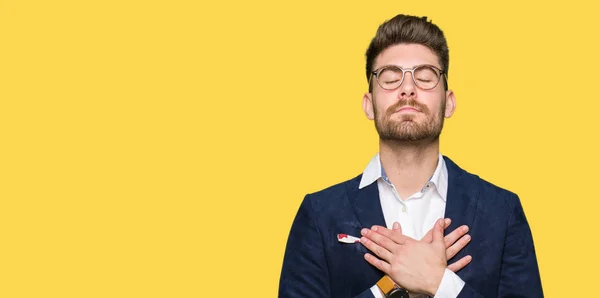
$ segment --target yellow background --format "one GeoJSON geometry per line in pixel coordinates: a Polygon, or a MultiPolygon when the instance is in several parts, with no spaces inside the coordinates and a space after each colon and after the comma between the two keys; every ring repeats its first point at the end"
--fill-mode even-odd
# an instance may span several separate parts
{"type": "Polygon", "coordinates": [[[332,1],[210,2],[190,1],[0,1],[0,297],[223,297],[241,289],[249,297],[275,297],[287,234],[303,195],[358,175],[378,148],[375,127],[362,115],[361,98],[367,87],[364,72],[364,52],[378,25],[398,13],[427,15],[446,32],[450,48],[450,86],[456,93],[458,110],[446,124],[442,139],[442,152],[466,169],[519,194],[533,232],[546,297],[586,295],[597,292],[598,171],[599,85],[598,8],[585,1],[563,1],[558,4],[522,1],[473,2],[391,1],[364,2],[332,1]]]}

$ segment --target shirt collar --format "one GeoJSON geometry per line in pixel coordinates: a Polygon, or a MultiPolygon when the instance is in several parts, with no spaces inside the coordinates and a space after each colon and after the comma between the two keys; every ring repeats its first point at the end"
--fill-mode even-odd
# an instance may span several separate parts
{"type": "Polygon", "coordinates": [[[444,202],[446,202],[448,185],[448,175],[447,170],[443,156],[440,153],[438,159],[438,164],[434,173],[430,179],[430,182],[434,184],[437,191],[444,202]]]}
{"type": "Polygon", "coordinates": [[[364,171],[359,186],[359,190],[371,184],[381,177],[382,177],[382,170],[379,153],[377,153],[370,161],[366,167],[364,171]]]}
{"type": "MultiPolygon", "coordinates": [[[[364,171],[359,186],[359,190],[375,182],[380,178],[387,183],[390,183],[381,164],[380,156],[378,152],[369,162],[364,171]]],[[[428,183],[432,183],[443,200],[446,202],[448,185],[448,175],[446,166],[443,158],[441,154],[439,154],[437,166],[433,174],[428,183]]]]}

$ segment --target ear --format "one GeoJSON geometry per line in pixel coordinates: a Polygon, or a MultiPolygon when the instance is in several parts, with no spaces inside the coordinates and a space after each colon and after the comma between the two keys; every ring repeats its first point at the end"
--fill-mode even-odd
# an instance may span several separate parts
{"type": "Polygon", "coordinates": [[[446,90],[446,103],[445,110],[444,114],[445,118],[450,118],[453,114],[456,108],[456,101],[455,96],[452,90],[448,90],[447,92],[446,90]]]}
{"type": "Polygon", "coordinates": [[[373,120],[374,118],[374,116],[372,94],[367,92],[367,93],[364,94],[362,104],[365,114],[369,120],[373,120]]]}

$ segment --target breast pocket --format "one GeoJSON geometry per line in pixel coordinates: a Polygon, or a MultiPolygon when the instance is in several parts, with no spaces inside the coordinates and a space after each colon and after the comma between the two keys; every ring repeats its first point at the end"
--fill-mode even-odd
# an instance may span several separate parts
{"type": "Polygon", "coordinates": [[[336,235],[332,244],[332,248],[333,254],[339,254],[346,257],[355,256],[359,256],[362,258],[364,254],[370,252],[364,245],[359,242],[348,243],[340,241],[339,238],[345,235],[350,235],[356,238],[360,239],[361,235],[360,234],[360,228],[353,228],[348,231],[343,231],[347,233],[340,233],[336,235]]]}

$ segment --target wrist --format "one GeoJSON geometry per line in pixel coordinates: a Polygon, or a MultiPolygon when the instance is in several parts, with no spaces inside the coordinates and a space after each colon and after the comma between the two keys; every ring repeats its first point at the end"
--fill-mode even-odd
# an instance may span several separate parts
{"type": "Polygon", "coordinates": [[[442,270],[437,272],[437,274],[434,274],[430,280],[429,281],[429,285],[428,283],[426,294],[432,297],[434,297],[438,290],[441,284],[446,269],[444,267],[442,270]]]}
{"type": "Polygon", "coordinates": [[[393,298],[409,298],[409,295],[406,289],[399,287],[389,276],[385,275],[377,282],[377,286],[382,294],[382,297],[393,298]]]}

